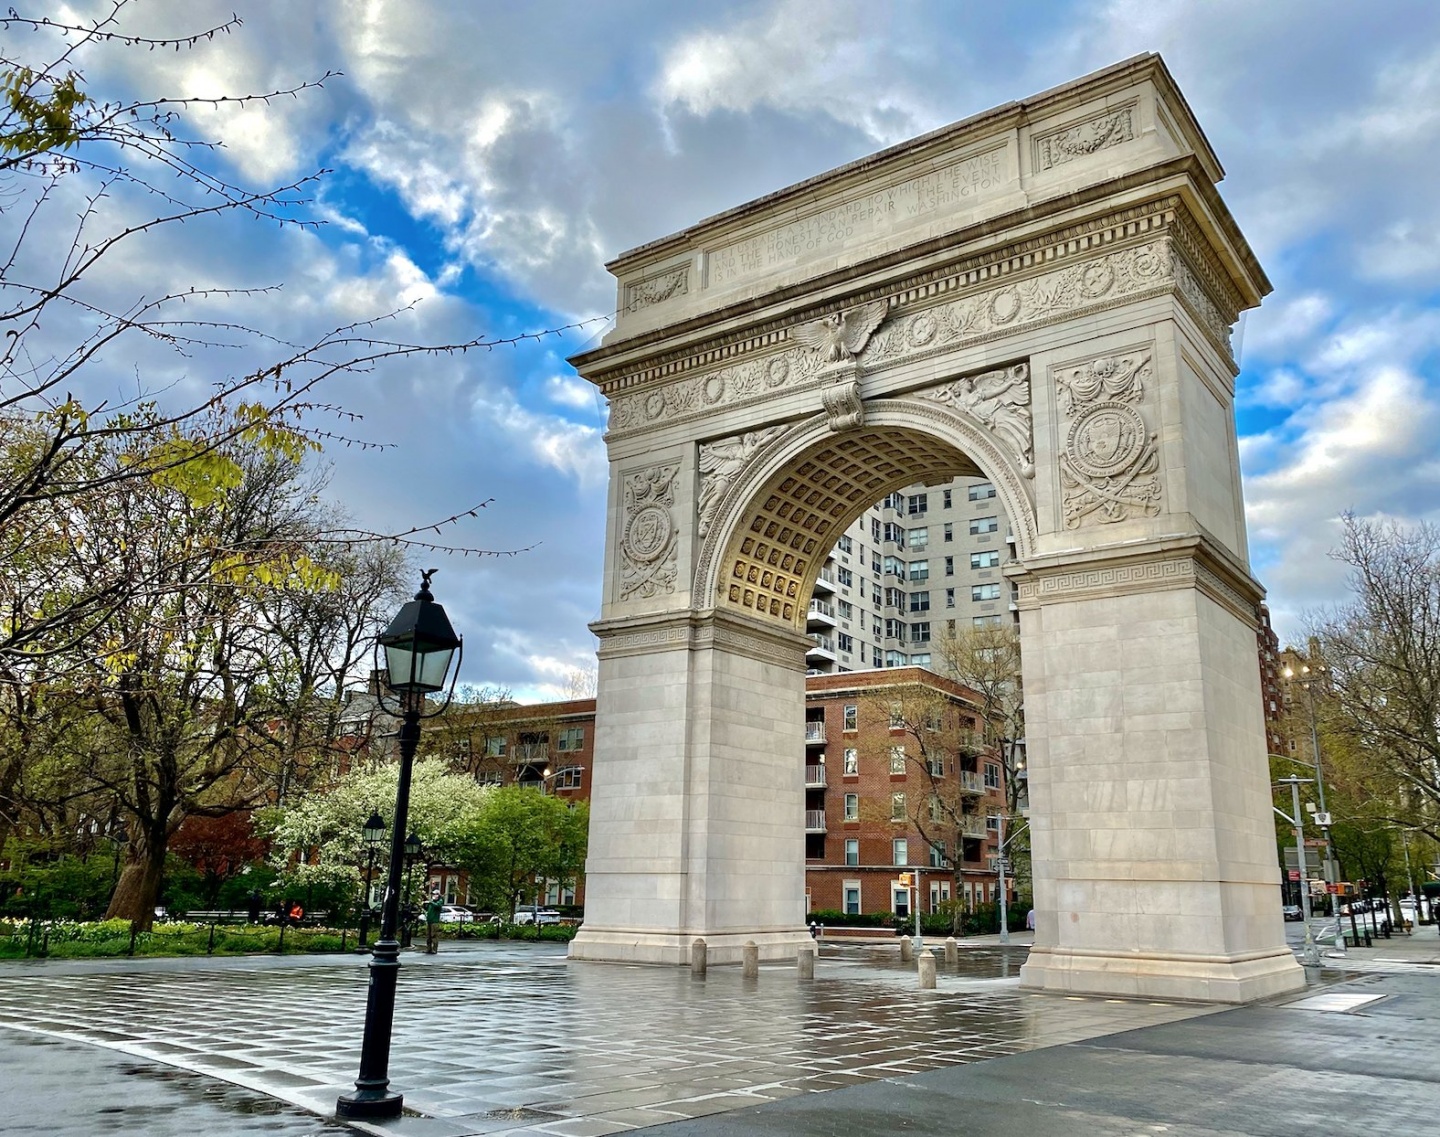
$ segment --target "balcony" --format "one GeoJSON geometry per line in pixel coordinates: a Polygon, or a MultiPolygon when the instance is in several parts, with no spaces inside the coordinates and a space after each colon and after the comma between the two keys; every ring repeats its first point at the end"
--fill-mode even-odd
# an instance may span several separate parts
{"type": "Polygon", "coordinates": [[[806,720],[806,745],[823,745],[826,741],[825,724],[823,720],[806,720]]]}
{"type": "Polygon", "coordinates": [[[836,590],[835,581],[833,570],[826,568],[821,571],[815,583],[814,589],[815,593],[833,594],[836,590]]]}
{"type": "Polygon", "coordinates": [[[807,619],[807,625],[810,629],[819,628],[833,628],[837,626],[836,611],[835,606],[820,599],[811,599],[807,619]]]}
{"type": "Polygon", "coordinates": [[[806,652],[807,659],[821,659],[834,662],[836,658],[834,641],[830,637],[817,633],[811,633],[812,646],[806,652]]]}
{"type": "Polygon", "coordinates": [[[822,788],[826,786],[826,768],[823,764],[806,764],[805,769],[805,788],[822,788]]]}
{"type": "Polygon", "coordinates": [[[983,776],[977,772],[959,770],[960,787],[961,791],[967,794],[982,795],[986,793],[983,776]]]}
{"type": "Polygon", "coordinates": [[[512,764],[523,765],[547,766],[549,762],[549,746],[545,743],[520,743],[511,748],[509,754],[509,760],[512,764]]]}
{"type": "Polygon", "coordinates": [[[805,828],[807,833],[826,833],[825,810],[805,810],[805,828]]]}
{"type": "Polygon", "coordinates": [[[961,836],[968,839],[986,840],[990,833],[986,824],[986,818],[982,815],[974,815],[972,816],[964,816],[959,819],[958,829],[961,836]]]}

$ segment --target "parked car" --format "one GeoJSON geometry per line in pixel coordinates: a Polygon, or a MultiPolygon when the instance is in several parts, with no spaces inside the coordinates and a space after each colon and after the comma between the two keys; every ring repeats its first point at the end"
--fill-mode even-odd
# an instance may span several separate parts
{"type": "Polygon", "coordinates": [[[538,908],[533,905],[523,905],[516,909],[514,920],[516,925],[537,923],[543,925],[560,923],[561,917],[559,912],[548,908],[538,908]]]}
{"type": "Polygon", "coordinates": [[[1300,905],[1292,904],[1286,904],[1282,906],[1283,919],[1287,921],[1298,921],[1303,920],[1303,910],[1300,905]]]}
{"type": "Polygon", "coordinates": [[[474,918],[473,913],[468,909],[459,905],[445,905],[441,907],[440,922],[445,923],[472,923],[474,918]]]}

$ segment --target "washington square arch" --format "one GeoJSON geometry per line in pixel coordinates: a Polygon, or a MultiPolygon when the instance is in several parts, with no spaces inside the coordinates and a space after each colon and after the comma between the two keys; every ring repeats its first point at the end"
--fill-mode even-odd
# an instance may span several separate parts
{"type": "Polygon", "coordinates": [[[586,920],[570,949],[572,959],[682,963],[701,936],[713,961],[735,960],[748,939],[769,959],[792,956],[805,937],[802,754],[806,607],[827,550],[864,509],[902,486],[980,474],[993,482],[1015,533],[1007,576],[1018,585],[1030,787],[1036,938],[1021,979],[1031,989],[1242,1002],[1304,985],[1283,933],[1256,648],[1256,609],[1263,593],[1249,572],[1234,420],[1231,326],[1270,286],[1215,187],[1224,172],[1159,56],[1144,55],[1026,100],[999,107],[731,210],[625,254],[608,266],[618,281],[620,318],[601,346],[572,361],[609,399],[610,490],[604,580],[586,920]]]}

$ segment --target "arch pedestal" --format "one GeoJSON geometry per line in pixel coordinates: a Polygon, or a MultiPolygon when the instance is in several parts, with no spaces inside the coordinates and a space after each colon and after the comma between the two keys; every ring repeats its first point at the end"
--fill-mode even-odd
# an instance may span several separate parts
{"type": "Polygon", "coordinates": [[[1234,421],[1230,325],[1269,285],[1214,188],[1223,172],[1158,56],[1142,56],[1019,104],[1010,104],[717,217],[617,259],[620,319],[602,346],[573,361],[610,399],[611,482],[595,737],[585,923],[571,947],[572,959],[684,964],[698,935],[715,963],[736,960],[748,939],[768,958],[793,956],[804,933],[804,613],[828,549],[865,508],[905,485],[983,473],[1009,517],[1022,646],[1037,930],[1022,981],[1038,990],[1244,1002],[1304,985],[1281,922],[1255,629],[1261,590],[1249,573],[1234,421]]]}

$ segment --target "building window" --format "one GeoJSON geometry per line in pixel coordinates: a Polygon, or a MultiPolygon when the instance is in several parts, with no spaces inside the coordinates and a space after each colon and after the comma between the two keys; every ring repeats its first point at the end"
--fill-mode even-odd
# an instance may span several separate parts
{"type": "Polygon", "coordinates": [[[580,789],[582,784],[583,768],[579,766],[569,766],[561,769],[554,775],[553,784],[556,789],[580,789]]]}
{"type": "Polygon", "coordinates": [[[948,577],[954,575],[954,556],[946,556],[944,559],[945,575],[948,577]]]}
{"type": "Polygon", "coordinates": [[[953,524],[946,522],[943,527],[943,540],[946,542],[953,542],[953,524]]]}
{"type": "Polygon", "coordinates": [[[890,747],[890,774],[895,775],[904,775],[906,766],[905,747],[900,745],[890,747]]]}
{"type": "Polygon", "coordinates": [[[907,514],[911,516],[923,515],[927,512],[928,506],[928,493],[917,494],[909,495],[907,499],[907,514]]]}
{"type": "Polygon", "coordinates": [[[848,793],[844,795],[844,820],[849,821],[857,821],[859,818],[859,795],[856,793],[848,793]]]}
{"type": "Polygon", "coordinates": [[[971,601],[989,601],[998,600],[1000,595],[1000,586],[997,582],[971,586],[971,601]]]}
{"type": "Polygon", "coordinates": [[[928,666],[931,662],[931,655],[928,651],[924,653],[912,653],[910,657],[910,664],[916,666],[928,666]]]}
{"type": "Polygon", "coordinates": [[[946,608],[955,608],[955,588],[948,588],[945,590],[946,598],[946,608]]]}
{"type": "Polygon", "coordinates": [[[854,748],[845,748],[843,751],[843,773],[846,775],[858,775],[858,749],[854,748]]]}
{"type": "Polygon", "coordinates": [[[930,595],[928,591],[922,591],[913,593],[909,596],[909,611],[913,613],[930,611],[930,595]]]}
{"type": "Polygon", "coordinates": [[[897,511],[903,511],[905,502],[905,496],[901,493],[897,491],[887,495],[883,502],[883,507],[897,511]]]}
{"type": "Polygon", "coordinates": [[[842,600],[838,600],[838,610],[840,619],[848,621],[853,618],[853,606],[850,601],[842,600]]]}
{"type": "Polygon", "coordinates": [[[949,509],[952,505],[952,490],[947,489],[943,491],[943,507],[949,509]]]}
{"type": "Polygon", "coordinates": [[[871,518],[871,530],[872,540],[879,542],[882,540],[882,530],[879,518],[871,518]]]}
{"type": "Polygon", "coordinates": [[[896,668],[908,666],[909,661],[906,655],[894,650],[888,650],[885,653],[883,666],[887,668],[896,668]]]}
{"type": "Polygon", "coordinates": [[[986,816],[986,827],[988,831],[994,832],[998,833],[999,829],[1000,819],[998,815],[991,814],[986,816]]]}
{"type": "Polygon", "coordinates": [[[969,533],[975,535],[993,533],[998,530],[998,517],[993,515],[986,517],[978,517],[971,520],[969,524],[969,533]]]}
{"type": "Polygon", "coordinates": [[[910,638],[912,643],[929,643],[931,632],[929,621],[914,622],[910,627],[910,638]]]}
{"type": "Polygon", "coordinates": [[[898,921],[905,921],[908,917],[910,912],[909,901],[909,890],[906,886],[895,885],[892,890],[892,909],[898,921]]]}
{"type": "Polygon", "coordinates": [[[886,556],[883,561],[883,571],[888,574],[903,578],[905,574],[905,562],[899,558],[892,556],[886,556]]]}
{"type": "MultiPolygon", "coordinates": [[[[880,668],[884,665],[881,650],[878,646],[873,648],[872,663],[873,667],[880,668]]],[[[878,636],[878,628],[877,633],[878,636]]]]}
{"type": "Polygon", "coordinates": [[[928,581],[929,575],[929,567],[928,560],[914,561],[908,563],[908,579],[912,582],[919,582],[928,581]]]}
{"type": "Polygon", "coordinates": [[[858,705],[845,705],[843,709],[843,724],[842,729],[846,732],[852,732],[858,730],[858,705]]]}
{"type": "Polygon", "coordinates": [[[1000,789],[1000,770],[999,766],[993,763],[986,763],[984,773],[984,783],[987,789],[996,790],[1000,789]]]}
{"type": "Polygon", "coordinates": [[[882,570],[882,562],[879,553],[871,553],[871,571],[878,576],[882,570]]]}
{"type": "Polygon", "coordinates": [[[887,618],[884,623],[884,638],[904,640],[906,632],[906,626],[904,622],[895,619],[887,618]]]}
{"type": "Polygon", "coordinates": [[[562,728],[558,733],[557,750],[564,752],[575,752],[583,749],[584,743],[585,730],[583,726],[562,728]]]}
{"type": "Polygon", "coordinates": [[[906,544],[908,548],[917,551],[922,551],[928,547],[928,527],[911,528],[906,535],[906,544]]]}
{"type": "Polygon", "coordinates": [[[970,553],[970,565],[972,569],[980,569],[995,568],[999,566],[1000,560],[999,552],[994,550],[970,553]]]}
{"type": "Polygon", "coordinates": [[[892,864],[898,866],[904,866],[908,865],[908,840],[905,838],[897,838],[892,840],[892,864]]]}
{"type": "Polygon", "coordinates": [[[507,750],[507,738],[503,737],[491,737],[486,739],[485,753],[487,757],[505,757],[507,750]]]}
{"type": "Polygon", "coordinates": [[[851,536],[846,535],[842,535],[839,539],[836,547],[840,552],[848,554],[852,552],[853,545],[851,536]]]}
{"type": "Polygon", "coordinates": [[[972,617],[972,626],[977,627],[994,627],[1002,625],[1002,617],[1000,613],[991,614],[976,616],[972,617]]]}
{"type": "Polygon", "coordinates": [[[855,838],[845,839],[844,850],[844,864],[847,866],[859,866],[859,840],[855,838]]]}
{"type": "Polygon", "coordinates": [[[991,499],[996,496],[995,486],[987,481],[971,484],[968,490],[968,499],[973,502],[991,499]]]}
{"type": "Polygon", "coordinates": [[[861,915],[861,891],[860,882],[856,882],[846,882],[844,886],[844,910],[847,915],[861,915]]]}
{"type": "Polygon", "coordinates": [[[891,821],[902,821],[906,820],[906,795],[903,791],[891,793],[891,821]]]}
{"type": "Polygon", "coordinates": [[[904,548],[906,533],[905,529],[897,523],[886,522],[883,531],[883,537],[884,541],[897,544],[904,548]]]}
{"type": "Polygon", "coordinates": [[[841,567],[837,569],[837,580],[840,586],[849,588],[853,585],[853,574],[851,570],[847,568],[841,567]]]}
{"type": "Polygon", "coordinates": [[[888,607],[903,608],[905,603],[905,595],[903,591],[898,588],[888,587],[884,590],[884,605],[888,607]]]}
{"type": "Polygon", "coordinates": [[[839,652],[847,654],[853,652],[853,638],[849,633],[840,632],[837,637],[839,652]]]}

